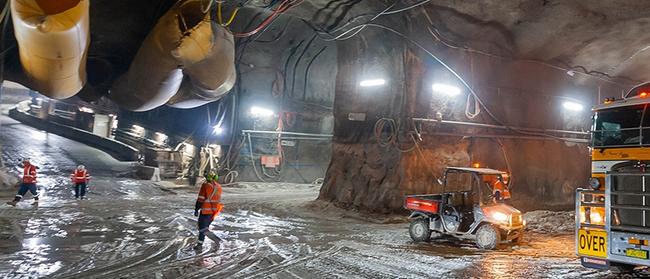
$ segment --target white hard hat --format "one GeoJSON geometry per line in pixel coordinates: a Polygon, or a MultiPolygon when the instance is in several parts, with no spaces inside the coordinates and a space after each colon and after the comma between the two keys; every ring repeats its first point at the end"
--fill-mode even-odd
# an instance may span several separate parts
{"type": "Polygon", "coordinates": [[[85,170],[85,166],[83,165],[78,165],[77,169],[83,170],[84,168],[85,170]]]}

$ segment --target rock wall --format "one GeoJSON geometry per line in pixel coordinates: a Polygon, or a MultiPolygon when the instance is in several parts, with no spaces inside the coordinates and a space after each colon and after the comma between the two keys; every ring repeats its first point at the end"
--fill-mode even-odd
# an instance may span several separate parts
{"type": "MultiPolygon", "coordinates": [[[[441,189],[435,179],[442,176],[444,168],[450,166],[468,166],[478,161],[482,166],[512,171],[513,203],[524,210],[572,208],[574,199],[574,190],[585,185],[590,173],[590,157],[585,135],[564,134],[555,136],[573,138],[567,141],[535,133],[524,133],[506,129],[493,129],[444,124],[417,124],[410,120],[414,117],[439,118],[449,120],[552,130],[588,131],[590,123],[590,112],[588,108],[607,96],[617,96],[624,88],[596,79],[575,79],[564,71],[539,63],[501,59],[440,46],[427,47],[464,78],[482,99],[485,105],[477,116],[473,117],[465,112],[475,113],[473,100],[468,98],[469,92],[444,68],[420,49],[403,39],[386,32],[374,29],[365,31],[356,38],[339,42],[337,82],[335,104],[335,121],[332,158],[319,199],[333,202],[341,207],[381,212],[400,211],[405,194],[435,193],[441,189]],[[387,146],[374,135],[375,123],[382,118],[389,118],[396,122],[397,139],[387,146]],[[432,92],[431,83],[444,83],[462,88],[462,95],[446,96],[432,92]],[[386,85],[377,87],[360,87],[359,81],[373,77],[386,79],[386,85]],[[579,112],[564,111],[562,104],[567,100],[582,103],[586,109],[579,112]],[[365,113],[366,121],[350,121],[350,113],[365,113]],[[416,127],[421,137],[416,147],[412,137],[417,138],[416,127]]],[[[381,137],[391,136],[391,129],[380,129],[381,137]]],[[[419,35],[415,27],[412,32],[419,35]]]]}

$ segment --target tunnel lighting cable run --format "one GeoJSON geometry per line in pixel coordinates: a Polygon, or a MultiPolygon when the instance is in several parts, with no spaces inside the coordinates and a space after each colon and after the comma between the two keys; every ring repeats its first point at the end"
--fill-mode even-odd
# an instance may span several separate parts
{"type": "Polygon", "coordinates": [[[476,98],[476,100],[489,116],[496,122],[506,128],[512,131],[523,134],[530,135],[553,138],[560,141],[566,141],[566,139],[552,135],[544,133],[527,132],[517,129],[514,127],[507,125],[493,114],[478,95],[472,88],[459,74],[443,61],[430,51],[417,42],[400,32],[394,29],[380,24],[369,23],[362,25],[383,29],[391,32],[405,39],[423,51],[430,56],[440,64],[456,78],[461,82],[464,87],[468,89],[471,94],[476,98]]]}

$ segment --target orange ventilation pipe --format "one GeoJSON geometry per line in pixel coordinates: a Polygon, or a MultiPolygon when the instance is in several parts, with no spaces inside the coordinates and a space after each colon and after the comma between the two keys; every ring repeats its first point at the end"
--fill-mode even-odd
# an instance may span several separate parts
{"type": "Polygon", "coordinates": [[[20,59],[23,69],[28,78],[28,84],[25,85],[51,98],[64,99],[73,96],[82,89],[86,81],[86,61],[89,42],[89,0],[11,0],[11,12],[13,20],[14,31],[18,44],[20,59]]]}
{"type": "Polygon", "coordinates": [[[161,18],[142,44],[127,73],[118,79],[112,88],[109,97],[122,107],[135,111],[147,111],[166,104],[184,108],[192,107],[219,99],[233,87],[235,78],[234,55],[234,41],[231,33],[222,27],[212,22],[205,3],[200,0],[184,0],[178,2],[161,18]],[[183,85],[183,90],[179,91],[184,81],[192,83],[183,85]]]}

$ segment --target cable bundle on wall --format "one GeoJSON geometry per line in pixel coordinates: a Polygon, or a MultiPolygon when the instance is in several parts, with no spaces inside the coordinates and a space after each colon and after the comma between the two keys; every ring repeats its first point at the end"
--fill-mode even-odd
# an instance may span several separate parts
{"type": "Polygon", "coordinates": [[[275,20],[280,14],[284,13],[288,10],[302,3],[304,0],[284,0],[279,4],[277,8],[272,11],[271,15],[270,15],[260,23],[257,27],[250,31],[234,33],[234,37],[248,37],[256,34],[265,28],[275,20]]]}
{"type": "Polygon", "coordinates": [[[399,152],[409,152],[413,151],[416,147],[417,141],[412,132],[407,132],[410,138],[414,141],[414,145],[406,149],[401,149],[399,140],[400,126],[401,128],[400,122],[390,118],[381,118],[375,123],[374,130],[374,134],[377,141],[380,146],[385,147],[394,146],[399,152]],[[385,137],[384,134],[388,134],[385,137]]]}

